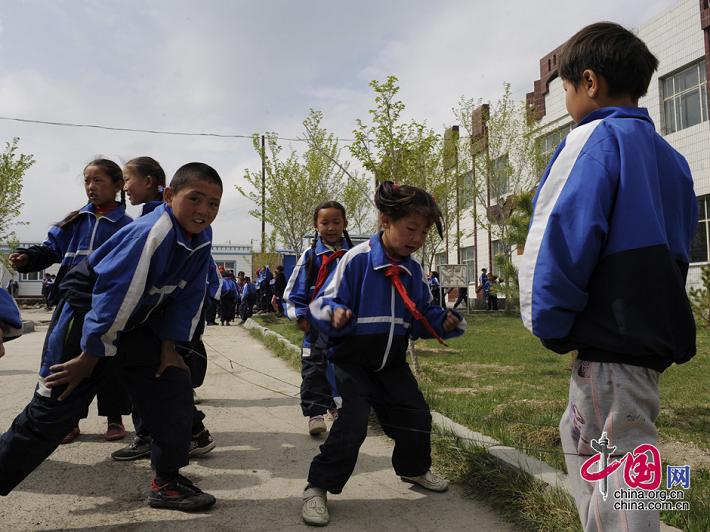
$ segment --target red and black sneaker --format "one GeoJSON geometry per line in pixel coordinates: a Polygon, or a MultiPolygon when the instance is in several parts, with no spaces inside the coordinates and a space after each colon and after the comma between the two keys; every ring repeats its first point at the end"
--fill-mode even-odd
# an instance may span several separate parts
{"type": "Polygon", "coordinates": [[[151,491],[148,500],[149,505],[154,508],[160,508],[178,510],[188,512],[193,512],[205,510],[213,506],[216,501],[215,497],[209,494],[203,492],[188,479],[179,474],[174,480],[167,481],[160,486],[154,478],[151,484],[151,491]]]}

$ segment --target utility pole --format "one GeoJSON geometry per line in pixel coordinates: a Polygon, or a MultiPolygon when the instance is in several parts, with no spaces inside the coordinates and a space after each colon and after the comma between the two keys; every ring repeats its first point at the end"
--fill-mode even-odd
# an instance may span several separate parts
{"type": "Polygon", "coordinates": [[[261,214],[261,253],[265,253],[266,249],[265,244],[266,239],[265,224],[265,176],[266,172],[265,159],[265,135],[261,134],[261,151],[262,173],[262,178],[261,201],[262,205],[261,214]]]}
{"type": "Polygon", "coordinates": [[[456,190],[456,248],[457,264],[461,264],[460,220],[460,186],[459,163],[459,126],[455,124],[452,128],[452,135],[454,143],[455,182],[456,190]]]}

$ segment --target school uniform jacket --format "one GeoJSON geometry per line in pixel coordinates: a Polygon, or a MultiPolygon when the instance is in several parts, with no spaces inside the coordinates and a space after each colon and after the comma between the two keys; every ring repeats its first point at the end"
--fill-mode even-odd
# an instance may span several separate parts
{"type": "MultiPolygon", "coordinates": [[[[409,338],[432,338],[420,322],[413,319],[390,280],[384,274],[386,268],[394,264],[387,256],[383,248],[380,234],[375,234],[367,241],[354,247],[344,255],[331,275],[325,286],[309,306],[310,320],[330,339],[329,355],[335,363],[341,362],[358,364],[375,371],[406,364],[405,356],[409,338]],[[342,329],[333,329],[330,319],[335,308],[350,309],[354,315],[342,329]]],[[[437,333],[444,338],[459,336],[465,331],[466,323],[461,315],[454,312],[461,321],[457,329],[445,333],[442,326],[448,312],[432,302],[432,296],[420,264],[416,259],[409,257],[398,263],[401,269],[400,278],[409,296],[437,333]]]]}
{"type": "Polygon", "coordinates": [[[22,335],[22,323],[19,310],[16,303],[10,294],[5,289],[0,289],[0,328],[2,328],[4,341],[9,341],[22,335]]]}
{"type": "Polygon", "coordinates": [[[89,203],[79,210],[80,216],[75,222],[63,228],[52,226],[48,232],[48,236],[42,245],[25,248],[19,248],[15,251],[26,253],[29,257],[29,263],[16,271],[25,273],[43,270],[54,263],[61,263],[55,282],[49,293],[49,300],[56,303],[56,291],[59,284],[68,270],[89,255],[117,231],[132,222],[131,218],[125,214],[125,204],[120,204],[114,209],[101,216],[97,216],[93,203],[89,203]]]}
{"type": "Polygon", "coordinates": [[[219,271],[214,259],[212,259],[208,269],[207,284],[208,285],[207,292],[211,299],[219,300],[221,296],[223,279],[222,278],[219,271]]]}
{"type": "MultiPolygon", "coordinates": [[[[320,237],[317,237],[315,248],[309,247],[303,252],[296,264],[287,283],[282,297],[285,302],[286,315],[291,320],[296,320],[300,318],[309,319],[308,307],[313,298],[316,279],[324,257],[332,255],[333,250],[324,244],[320,237]],[[308,279],[308,263],[313,256],[313,263],[311,267],[312,279],[308,279]]],[[[312,334],[304,334],[303,349],[307,349],[315,342],[318,335],[316,330],[312,330],[312,334]]],[[[340,247],[344,250],[348,251],[349,247],[346,238],[341,238],[340,247]]],[[[329,273],[333,271],[338,261],[328,264],[329,273]]],[[[307,356],[308,352],[303,354],[307,356]]]]}
{"type": "Polygon", "coordinates": [[[534,199],[534,211],[519,273],[521,312],[525,326],[549,348],[561,354],[577,348],[581,359],[639,365],[662,371],[672,363],[684,363],[695,354],[695,325],[685,289],[690,245],[698,220],[697,205],[688,163],[656,131],[646,109],[611,107],[596,110],[583,119],[559,146],[543,176],[534,199]]]}
{"type": "Polygon", "coordinates": [[[221,293],[222,297],[228,295],[233,298],[237,298],[238,294],[237,285],[233,279],[229,278],[222,278],[222,284],[221,293]]]}
{"type": "MultiPolygon", "coordinates": [[[[115,355],[120,334],[149,319],[155,333],[160,339],[187,343],[193,336],[199,321],[206,288],[207,271],[211,260],[211,227],[188,239],[169,207],[162,204],[153,211],[120,230],[89,257],[86,265],[93,279],[90,308],[85,316],[80,349],[93,356],[102,357],[115,355]]],[[[46,377],[49,373],[49,367],[61,359],[65,331],[75,312],[70,297],[47,341],[39,377],[46,377]]]]}

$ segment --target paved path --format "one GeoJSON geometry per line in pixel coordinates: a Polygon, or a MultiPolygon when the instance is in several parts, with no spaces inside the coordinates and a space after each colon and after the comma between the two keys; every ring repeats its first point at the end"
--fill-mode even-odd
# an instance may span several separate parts
{"type": "MultiPolygon", "coordinates": [[[[300,519],[301,496],[309,463],[322,440],[308,437],[296,398],[300,376],[239,327],[208,327],[205,339],[208,346],[209,367],[205,385],[198,390],[207,419],[206,423],[219,445],[212,453],[194,460],[183,472],[219,499],[217,504],[209,513],[193,514],[150,509],[145,503],[150,475],[148,461],[121,463],[112,461],[108,454],[126,443],[103,441],[104,421],[96,416],[95,407],[81,426],[82,434],[77,442],[61,447],[7,498],[0,498],[0,528],[4,530],[214,530],[273,531],[310,530],[300,519]],[[243,367],[256,368],[267,376],[243,367]]],[[[399,481],[390,466],[391,442],[382,435],[370,435],[362,447],[357,469],[341,496],[330,496],[331,531],[429,531],[512,530],[511,526],[481,504],[464,497],[456,485],[446,494],[433,494],[399,481]]],[[[7,354],[0,362],[0,423],[4,429],[31,397],[45,329],[6,344],[7,354]]],[[[40,315],[24,315],[25,319],[39,319],[40,315]]]]}

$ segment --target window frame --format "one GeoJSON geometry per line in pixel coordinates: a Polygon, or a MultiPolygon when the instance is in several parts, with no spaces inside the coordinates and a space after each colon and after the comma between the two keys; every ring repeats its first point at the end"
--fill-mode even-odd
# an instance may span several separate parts
{"type": "Polygon", "coordinates": [[[688,64],[677,70],[659,78],[660,113],[661,119],[661,131],[663,135],[672,134],[703,123],[709,120],[708,97],[708,84],[705,58],[688,64]],[[687,114],[688,105],[689,99],[695,91],[699,100],[699,108],[700,118],[699,122],[688,125],[683,123],[683,119],[687,114]],[[691,71],[695,69],[697,84],[683,88],[678,87],[683,75],[691,71]],[[669,81],[671,94],[666,94],[669,90],[669,81]],[[668,124],[672,118],[673,124],[668,124]]]}

